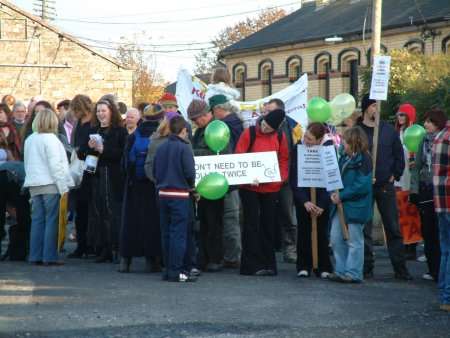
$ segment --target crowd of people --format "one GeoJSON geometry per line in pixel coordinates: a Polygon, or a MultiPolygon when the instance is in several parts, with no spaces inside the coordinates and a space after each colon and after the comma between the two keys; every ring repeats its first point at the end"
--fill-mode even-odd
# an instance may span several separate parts
{"type": "Polygon", "coordinates": [[[361,99],[361,115],[337,130],[334,126],[315,122],[302,126],[286,114],[283,101],[274,97],[265,104],[260,117],[245,129],[236,102],[240,94],[231,86],[228,71],[221,68],[215,72],[205,100],[193,100],[187,110],[187,119],[179,112],[176,97],[167,92],[155,103],[143,103],[129,110],[112,95],[106,95],[95,102],[82,93],[69,100],[61,101],[56,107],[39,97],[32,98],[28,104],[5,97],[0,106],[0,241],[5,238],[5,218],[7,214],[14,220],[9,229],[9,245],[3,257],[46,266],[64,264],[57,246],[60,199],[66,193],[69,197],[69,216],[75,225],[76,249],[66,257],[73,259],[93,257],[96,263],[116,262],[121,273],[131,272],[134,257],[144,257],[146,272],[161,272],[164,280],[183,282],[194,281],[203,273],[237,268],[242,275],[277,276],[276,251],[282,251],[284,261],[295,264],[298,278],[317,277],[343,283],[360,283],[374,275],[374,260],[372,237],[373,208],[375,201],[381,217],[387,246],[395,278],[408,281],[412,279],[406,265],[407,257],[399,222],[398,195],[406,191],[409,202],[420,219],[428,270],[424,278],[438,282],[442,310],[450,311],[450,221],[449,156],[450,124],[444,111],[434,108],[424,113],[424,125],[427,132],[416,153],[410,153],[402,143],[405,129],[417,119],[414,107],[409,104],[400,105],[394,125],[380,121],[378,138],[374,137],[377,104],[366,95],[361,99]],[[281,181],[231,186],[223,198],[212,200],[200,196],[195,190],[195,156],[215,155],[207,145],[205,133],[207,126],[216,119],[224,122],[230,130],[230,142],[221,154],[239,154],[274,151],[277,155],[281,181]],[[313,199],[309,188],[298,187],[298,177],[303,173],[298,169],[297,148],[299,144],[307,146],[335,147],[344,189],[330,193],[323,188],[317,188],[313,199]],[[317,269],[313,263],[312,219],[317,220],[317,269]],[[349,238],[344,238],[344,230],[337,212],[342,207],[349,238]],[[379,140],[376,163],[373,168],[371,153],[375,139],[379,140]]]}

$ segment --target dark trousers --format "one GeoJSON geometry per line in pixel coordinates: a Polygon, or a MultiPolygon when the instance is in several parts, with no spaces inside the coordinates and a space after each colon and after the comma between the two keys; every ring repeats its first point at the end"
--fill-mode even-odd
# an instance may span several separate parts
{"type": "Polygon", "coordinates": [[[191,199],[171,199],[159,198],[161,232],[162,242],[163,259],[166,269],[164,278],[165,277],[172,279],[178,278],[183,269],[184,261],[187,250],[187,236],[191,204],[191,199]]]}
{"type": "Polygon", "coordinates": [[[241,260],[240,273],[244,275],[252,275],[260,270],[272,270],[277,274],[277,268],[275,254],[275,234],[276,220],[275,216],[276,210],[276,200],[279,193],[259,193],[243,189],[240,189],[240,196],[242,201],[243,213],[242,249],[241,260]]]}
{"type": "Polygon", "coordinates": [[[282,186],[278,196],[277,205],[277,217],[278,231],[280,239],[280,247],[285,255],[290,253],[295,254],[296,249],[297,227],[294,223],[293,196],[292,189],[288,183],[287,183],[282,186]]]}
{"type": "Polygon", "coordinates": [[[434,203],[428,203],[423,205],[419,205],[420,219],[421,217],[422,234],[424,242],[424,253],[427,259],[427,263],[429,272],[433,277],[436,282],[438,280],[441,255],[440,252],[439,229],[437,215],[434,210],[434,203]]]}
{"type": "Polygon", "coordinates": [[[88,210],[89,206],[89,201],[85,198],[81,198],[77,190],[76,200],[76,204],[75,209],[76,210],[75,217],[75,224],[77,244],[77,250],[85,254],[87,250],[87,242],[88,220],[89,214],[88,210]]]}
{"type": "MultiPolygon", "coordinates": [[[[296,209],[298,221],[297,246],[297,272],[304,270],[311,272],[313,267],[312,256],[312,223],[310,214],[306,210],[303,204],[296,202],[296,209]]],[[[318,257],[318,273],[323,272],[332,272],[332,267],[329,254],[329,210],[325,209],[322,215],[317,218],[318,257]]]]}
{"type": "MultiPolygon", "coordinates": [[[[394,271],[402,273],[406,270],[404,246],[398,219],[398,213],[395,189],[393,184],[387,184],[381,187],[374,186],[373,191],[374,200],[377,204],[378,209],[381,215],[383,225],[386,236],[387,244],[389,255],[394,271]]],[[[364,226],[364,272],[372,272],[374,265],[372,231],[373,225],[371,220],[364,226]]]]}
{"type": "Polygon", "coordinates": [[[219,264],[222,262],[223,254],[223,225],[224,203],[224,199],[214,200],[208,200],[201,198],[198,204],[198,210],[200,221],[200,253],[199,258],[201,267],[204,268],[209,263],[219,264]]]}

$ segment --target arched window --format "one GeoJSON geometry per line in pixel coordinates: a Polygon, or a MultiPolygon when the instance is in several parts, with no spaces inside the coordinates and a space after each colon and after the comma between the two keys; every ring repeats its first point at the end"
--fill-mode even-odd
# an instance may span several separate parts
{"type": "MultiPolygon", "coordinates": [[[[370,47],[367,51],[367,56],[366,54],[367,60],[367,65],[371,65],[372,63],[372,52],[370,47]]],[[[382,44],[381,45],[380,49],[382,54],[387,54],[388,50],[386,46],[382,44]]]]}
{"type": "Polygon", "coordinates": [[[292,56],[287,59],[286,64],[286,76],[288,77],[289,81],[290,82],[294,82],[299,79],[302,73],[302,61],[301,57],[297,56],[292,56]]]}
{"type": "Polygon", "coordinates": [[[411,39],[406,43],[404,44],[404,48],[406,48],[409,52],[414,53],[418,53],[418,54],[422,53],[422,55],[425,51],[425,44],[423,40],[417,39],[411,39]]]}
{"type": "Polygon", "coordinates": [[[338,55],[338,69],[341,73],[343,84],[343,91],[349,93],[355,97],[358,95],[358,89],[359,79],[358,68],[360,65],[361,58],[359,49],[355,48],[348,48],[341,51],[338,55]]]}
{"type": "Polygon", "coordinates": [[[314,68],[317,75],[319,88],[319,96],[323,97],[324,99],[329,100],[330,98],[330,75],[332,64],[332,57],[330,53],[326,52],[322,52],[315,57],[315,63],[314,68]]]}
{"type": "Polygon", "coordinates": [[[247,72],[247,68],[246,64],[242,63],[237,63],[233,68],[233,81],[235,86],[240,92],[240,99],[245,102],[245,91],[247,72]]]}
{"type": "Polygon", "coordinates": [[[261,80],[262,86],[262,97],[269,96],[272,94],[272,90],[273,70],[273,63],[270,59],[266,59],[266,60],[261,61],[259,65],[259,79],[261,80]]]}
{"type": "Polygon", "coordinates": [[[450,35],[449,35],[443,39],[442,42],[442,52],[445,54],[449,52],[450,50],[450,35]]]}

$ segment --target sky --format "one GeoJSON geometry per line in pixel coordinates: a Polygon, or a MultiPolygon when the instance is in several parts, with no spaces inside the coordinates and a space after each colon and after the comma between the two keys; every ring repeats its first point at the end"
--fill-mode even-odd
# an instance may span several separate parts
{"type": "MultiPolygon", "coordinates": [[[[178,0],[167,0],[163,1],[145,0],[54,0],[57,17],[51,23],[60,29],[77,37],[83,38],[83,42],[96,48],[107,47],[100,49],[103,53],[115,55],[114,49],[121,38],[130,39],[137,39],[148,53],[148,58],[165,81],[175,81],[179,67],[185,67],[192,71],[195,64],[194,56],[199,51],[194,49],[211,47],[210,41],[223,29],[249,17],[257,16],[260,11],[266,8],[279,6],[289,12],[300,8],[301,0],[198,0],[194,1],[178,0]]],[[[9,0],[14,4],[28,11],[33,12],[33,0],[9,0]]]]}

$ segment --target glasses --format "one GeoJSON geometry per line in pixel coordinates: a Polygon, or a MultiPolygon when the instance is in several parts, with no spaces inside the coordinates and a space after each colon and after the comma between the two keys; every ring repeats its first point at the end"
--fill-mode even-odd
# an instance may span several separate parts
{"type": "Polygon", "coordinates": [[[404,113],[397,113],[397,117],[405,117],[408,116],[404,113]]]}

